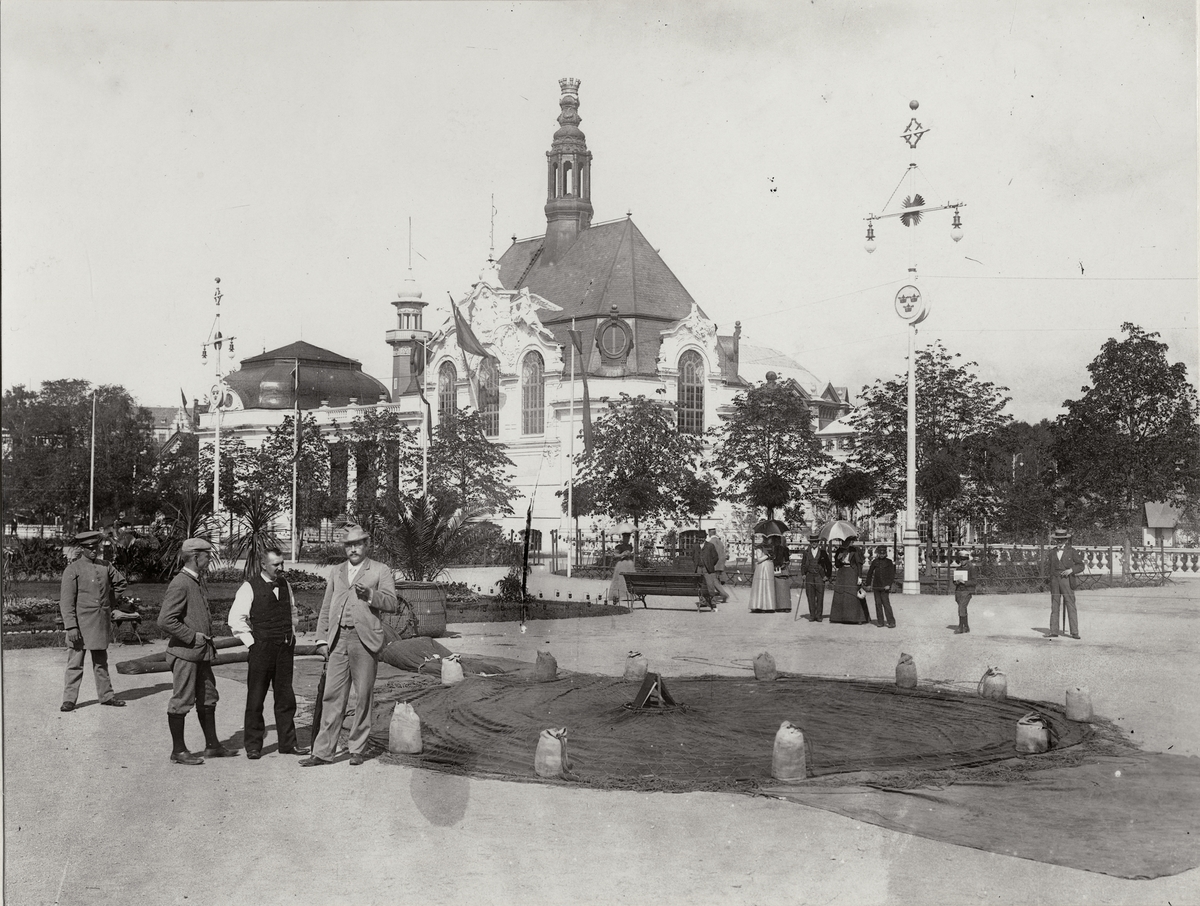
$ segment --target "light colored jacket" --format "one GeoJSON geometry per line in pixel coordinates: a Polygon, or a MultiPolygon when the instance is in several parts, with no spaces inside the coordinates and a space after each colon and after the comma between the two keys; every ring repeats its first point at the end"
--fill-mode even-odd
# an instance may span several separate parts
{"type": "Polygon", "coordinates": [[[69,564],[63,572],[60,589],[60,612],[65,630],[79,629],[82,636],[82,647],[89,650],[106,649],[112,640],[111,613],[115,605],[115,595],[126,592],[126,579],[111,564],[99,559],[93,562],[82,556],[69,564]]]}
{"type": "Polygon", "coordinates": [[[327,642],[332,649],[342,622],[352,622],[364,647],[377,657],[385,645],[383,626],[379,612],[395,613],[400,610],[391,570],[384,564],[366,558],[362,564],[354,584],[369,589],[371,593],[369,602],[361,601],[349,580],[349,561],[336,566],[329,575],[316,629],[317,638],[327,642]]]}

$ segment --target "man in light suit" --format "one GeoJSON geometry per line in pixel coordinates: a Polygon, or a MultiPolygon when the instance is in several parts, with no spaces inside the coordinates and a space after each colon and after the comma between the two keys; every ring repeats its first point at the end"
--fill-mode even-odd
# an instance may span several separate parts
{"type": "Polygon", "coordinates": [[[1070,629],[1070,638],[1079,639],[1074,581],[1074,577],[1083,571],[1084,565],[1082,558],[1070,544],[1071,534],[1064,530],[1056,530],[1051,538],[1054,544],[1047,557],[1047,570],[1049,577],[1051,601],[1051,612],[1049,637],[1054,638],[1060,636],[1060,599],[1065,606],[1070,629]]]}
{"type": "Polygon", "coordinates": [[[361,765],[364,761],[370,726],[373,692],[379,656],[386,642],[380,612],[396,613],[400,609],[390,568],[368,558],[370,538],[359,525],[347,525],[344,543],[348,560],[330,572],[316,630],[318,641],[327,660],[326,683],[323,697],[320,727],[312,747],[312,756],[298,762],[303,767],[329,764],[333,759],[353,684],[355,691],[355,712],[348,743],[351,765],[361,765]]]}

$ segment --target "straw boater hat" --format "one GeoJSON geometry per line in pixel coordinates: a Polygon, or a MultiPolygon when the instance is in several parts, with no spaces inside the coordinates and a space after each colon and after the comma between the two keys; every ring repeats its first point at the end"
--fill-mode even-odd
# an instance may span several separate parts
{"type": "Polygon", "coordinates": [[[1072,536],[1070,532],[1065,529],[1055,529],[1053,533],[1053,540],[1057,541],[1062,540],[1069,540],[1072,536]]]}
{"type": "Polygon", "coordinates": [[[347,544],[365,540],[369,540],[369,536],[360,525],[351,523],[346,526],[345,531],[346,533],[343,539],[343,543],[347,544]]]}
{"type": "Polygon", "coordinates": [[[819,542],[821,537],[819,533],[810,533],[808,536],[808,540],[811,542],[819,542]]]}

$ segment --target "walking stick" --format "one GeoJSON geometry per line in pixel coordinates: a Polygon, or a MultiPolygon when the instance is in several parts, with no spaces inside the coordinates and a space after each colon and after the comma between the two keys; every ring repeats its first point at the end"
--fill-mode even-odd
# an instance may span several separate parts
{"type": "Polygon", "coordinates": [[[326,681],[326,677],[328,662],[328,656],[326,656],[321,675],[316,692],[316,696],[313,713],[312,724],[310,732],[310,747],[315,747],[315,743],[319,732],[322,714],[322,704],[326,681]]]}

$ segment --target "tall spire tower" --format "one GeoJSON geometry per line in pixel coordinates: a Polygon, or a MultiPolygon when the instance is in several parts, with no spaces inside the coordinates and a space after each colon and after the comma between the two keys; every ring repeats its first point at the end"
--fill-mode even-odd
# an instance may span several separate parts
{"type": "Polygon", "coordinates": [[[571,78],[559,79],[561,94],[559,103],[561,112],[557,120],[561,127],[554,133],[551,149],[547,152],[548,172],[548,196],[545,208],[547,227],[542,257],[542,263],[552,264],[560,260],[581,232],[590,226],[593,210],[590,200],[590,168],[592,156],[587,149],[585,135],[579,128],[578,95],[580,80],[571,78]]]}
{"type": "Polygon", "coordinates": [[[397,311],[397,329],[387,331],[386,340],[393,349],[392,401],[396,401],[401,396],[420,392],[420,382],[425,380],[424,372],[426,348],[431,332],[423,328],[423,310],[427,303],[423,301],[421,288],[412,274],[411,247],[411,218],[409,232],[409,261],[408,274],[393,304],[397,311]]]}

